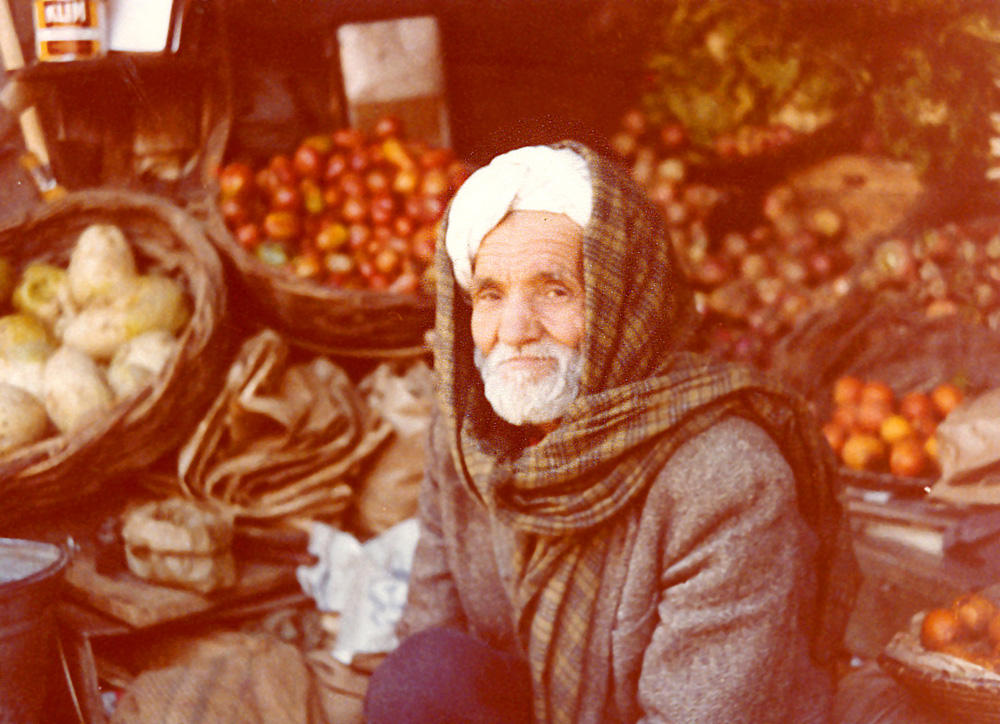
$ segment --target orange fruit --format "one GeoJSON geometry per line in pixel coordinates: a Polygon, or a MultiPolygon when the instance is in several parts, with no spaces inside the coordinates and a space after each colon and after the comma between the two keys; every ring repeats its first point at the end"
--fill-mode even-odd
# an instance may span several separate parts
{"type": "Polygon", "coordinates": [[[923,438],[931,437],[935,434],[938,423],[937,417],[934,413],[929,415],[921,415],[911,419],[910,421],[917,436],[923,438]]]}
{"type": "Polygon", "coordinates": [[[986,633],[991,620],[997,613],[996,606],[987,598],[980,593],[970,592],[959,595],[952,604],[952,608],[962,625],[964,630],[975,637],[986,633]]]}
{"type": "Polygon", "coordinates": [[[914,435],[915,430],[909,420],[903,414],[891,414],[884,419],[881,424],[879,430],[880,437],[888,444],[893,444],[914,435]]]}
{"type": "Polygon", "coordinates": [[[837,378],[834,383],[833,390],[833,401],[835,405],[853,406],[860,402],[862,389],[864,385],[863,381],[856,377],[849,375],[844,375],[837,378]]]}
{"type": "Polygon", "coordinates": [[[892,474],[902,477],[917,477],[926,472],[929,466],[929,461],[921,443],[914,438],[910,437],[899,440],[891,445],[889,453],[889,469],[892,474]]]}
{"type": "Polygon", "coordinates": [[[939,450],[937,436],[932,435],[924,440],[924,450],[930,460],[937,462],[939,459],[939,450]]]}
{"type": "Polygon", "coordinates": [[[955,384],[946,382],[938,385],[931,391],[931,399],[938,413],[942,418],[945,417],[959,405],[964,400],[964,394],[961,389],[955,384]]]}
{"type": "Polygon", "coordinates": [[[831,417],[831,421],[846,431],[852,430],[856,427],[857,421],[857,407],[854,405],[839,405],[834,410],[831,417]]]}
{"type": "Polygon", "coordinates": [[[863,400],[858,406],[856,412],[856,419],[855,426],[858,430],[875,434],[879,433],[883,423],[889,416],[893,414],[892,408],[889,404],[882,400],[873,398],[863,400]]]}
{"type": "Polygon", "coordinates": [[[912,421],[922,417],[929,417],[933,418],[937,413],[933,402],[927,393],[916,391],[908,393],[900,398],[898,408],[900,413],[912,421]]]}
{"type": "Polygon", "coordinates": [[[881,439],[872,434],[858,432],[850,433],[844,442],[841,451],[841,458],[845,465],[856,470],[873,470],[881,465],[885,461],[886,449],[881,439]]]}
{"type": "Polygon", "coordinates": [[[877,401],[892,408],[895,404],[895,395],[891,387],[885,382],[878,380],[873,380],[865,383],[862,388],[860,396],[860,404],[864,404],[867,401],[877,401]]]}
{"type": "Polygon", "coordinates": [[[920,637],[921,643],[927,650],[939,651],[952,644],[962,636],[962,624],[954,611],[948,608],[934,608],[927,611],[921,624],[920,637]]]}

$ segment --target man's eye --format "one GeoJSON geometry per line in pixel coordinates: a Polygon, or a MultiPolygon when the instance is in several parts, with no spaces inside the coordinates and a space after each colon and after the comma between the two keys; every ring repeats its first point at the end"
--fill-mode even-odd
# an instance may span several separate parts
{"type": "Polygon", "coordinates": [[[500,299],[500,294],[496,290],[488,289],[477,291],[472,300],[480,302],[492,302],[500,299]]]}

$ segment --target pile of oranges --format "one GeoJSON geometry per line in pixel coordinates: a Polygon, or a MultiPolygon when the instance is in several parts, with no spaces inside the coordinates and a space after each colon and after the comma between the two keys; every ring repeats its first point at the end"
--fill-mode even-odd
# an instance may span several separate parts
{"type": "Polygon", "coordinates": [[[832,392],[833,410],[829,420],[824,423],[823,432],[829,443],[845,465],[854,470],[889,473],[902,477],[918,477],[933,476],[938,471],[936,430],[938,424],[964,400],[962,388],[951,382],[943,382],[926,391],[912,391],[900,396],[883,380],[865,380],[847,374],[835,379],[832,392]]]}
{"type": "Polygon", "coordinates": [[[992,600],[977,592],[966,592],[955,597],[949,605],[930,609],[926,612],[921,623],[920,634],[921,645],[927,650],[951,654],[993,670],[1000,670],[1000,610],[992,600]]]}

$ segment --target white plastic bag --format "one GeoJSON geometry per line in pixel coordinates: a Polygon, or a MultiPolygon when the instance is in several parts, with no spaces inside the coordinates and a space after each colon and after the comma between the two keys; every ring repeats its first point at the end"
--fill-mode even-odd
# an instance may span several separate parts
{"type": "Polygon", "coordinates": [[[362,544],[353,535],[316,521],[310,527],[309,551],[318,559],[316,564],[297,568],[297,577],[304,592],[311,596],[321,611],[340,613],[340,624],[332,655],[340,662],[349,665],[357,654],[387,653],[398,645],[395,629],[405,605],[413,556],[417,541],[419,527],[416,518],[410,518],[362,544]]]}

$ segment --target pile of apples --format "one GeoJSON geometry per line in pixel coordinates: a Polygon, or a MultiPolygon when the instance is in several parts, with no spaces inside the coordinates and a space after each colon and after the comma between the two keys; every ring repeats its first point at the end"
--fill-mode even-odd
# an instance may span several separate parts
{"type": "Polygon", "coordinates": [[[757,129],[757,135],[771,140],[733,145],[722,138],[714,151],[693,150],[684,128],[676,123],[654,125],[642,111],[633,107],[622,115],[619,130],[609,138],[610,149],[663,213],[671,243],[693,287],[702,317],[702,350],[769,368],[774,344],[796,327],[806,315],[832,308],[854,292],[872,293],[888,288],[905,291],[930,319],[958,313],[1000,332],[1000,233],[995,218],[953,221],[888,238],[858,240],[845,235],[847,224],[838,208],[804,205],[791,186],[780,181],[763,192],[749,197],[725,182],[714,182],[705,169],[718,168],[737,157],[751,162],[801,139],[802,132],[757,129]]]}
{"type": "Polygon", "coordinates": [[[928,391],[914,390],[898,396],[884,380],[864,380],[852,375],[842,375],[835,380],[832,391],[833,408],[829,419],[823,424],[822,431],[827,440],[844,465],[853,470],[873,472],[887,472],[899,477],[931,477],[938,471],[938,454],[936,432],[939,423],[965,399],[963,389],[951,382],[941,382],[928,391]]]}
{"type": "Polygon", "coordinates": [[[960,313],[995,330],[1000,330],[1000,227],[995,219],[954,221],[924,229],[920,232],[885,239],[873,246],[859,273],[858,280],[863,289],[874,289],[889,286],[908,289],[916,304],[932,319],[960,313]]]}
{"type": "Polygon", "coordinates": [[[229,160],[218,172],[219,210],[238,244],[261,260],[306,279],[340,288],[384,290],[404,294],[419,293],[434,252],[437,226],[451,197],[473,170],[450,150],[406,139],[402,122],[392,115],[379,118],[368,131],[347,127],[305,138],[289,153],[277,153],[260,165],[243,160],[229,160]]]}
{"type": "MultiPolygon", "coordinates": [[[[698,166],[707,162],[702,152],[695,153],[689,145],[685,129],[675,122],[655,127],[640,109],[630,109],[621,117],[621,129],[610,138],[611,149],[662,212],[672,244],[682,266],[696,290],[696,303],[703,316],[705,349],[725,358],[740,359],[767,366],[770,344],[791,329],[803,315],[821,304],[831,304],[851,290],[846,274],[854,261],[841,245],[845,224],[839,212],[831,208],[800,210],[790,187],[779,185],[762,196],[750,213],[733,212],[731,208],[746,201],[737,197],[733,189],[699,180],[698,166]]],[[[749,131],[738,136],[759,139],[730,148],[729,137],[720,139],[712,163],[758,158],[795,142],[803,135],[786,128],[749,131]]]]}

